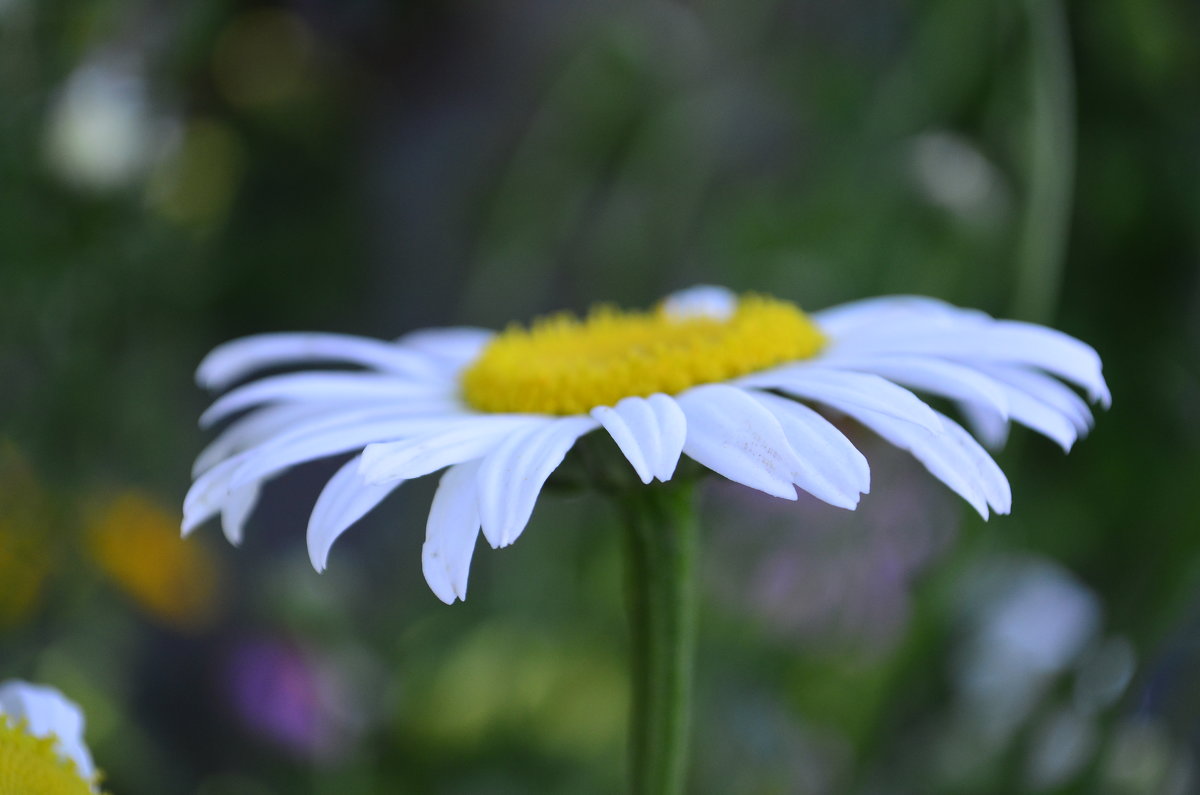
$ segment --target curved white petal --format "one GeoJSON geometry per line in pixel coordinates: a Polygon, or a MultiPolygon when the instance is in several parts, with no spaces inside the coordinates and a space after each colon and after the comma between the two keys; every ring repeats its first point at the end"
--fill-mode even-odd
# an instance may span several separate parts
{"type": "Polygon", "coordinates": [[[235,473],[247,460],[247,453],[240,453],[213,466],[194,480],[185,497],[183,508],[182,533],[185,537],[201,524],[221,511],[230,493],[230,484],[235,473]]]}
{"type": "Polygon", "coordinates": [[[493,547],[507,546],[517,539],[527,524],[544,483],[579,437],[599,426],[591,417],[565,417],[558,419],[547,419],[540,424],[511,434],[483,459],[477,479],[478,495],[483,533],[493,547]]]}
{"type": "Polygon", "coordinates": [[[448,466],[482,457],[492,450],[503,438],[516,431],[544,423],[544,418],[522,415],[468,415],[452,425],[418,437],[394,442],[381,442],[368,445],[363,452],[360,471],[367,483],[377,484],[399,479],[411,479],[428,474],[448,466]]]}
{"type": "Polygon", "coordinates": [[[243,539],[243,533],[244,527],[258,500],[261,484],[257,480],[239,487],[230,491],[221,509],[222,530],[228,541],[235,546],[240,545],[243,539]]]}
{"type": "Polygon", "coordinates": [[[941,415],[944,429],[960,447],[974,465],[978,474],[980,487],[988,503],[996,513],[1003,515],[1010,513],[1012,499],[1011,488],[1003,471],[995,461],[965,429],[948,417],[941,415]]]}
{"type": "Polygon", "coordinates": [[[204,452],[193,468],[203,471],[215,464],[219,454],[227,455],[252,449],[278,449],[304,437],[328,430],[375,422],[411,423],[414,428],[444,424],[464,415],[466,411],[456,402],[442,399],[422,400],[371,402],[346,406],[334,403],[313,403],[271,406],[254,411],[235,421],[217,440],[222,446],[204,452]],[[226,433],[234,435],[226,439],[226,433]]]}
{"type": "Polygon", "coordinates": [[[352,451],[382,439],[392,439],[422,435],[460,421],[460,416],[440,416],[433,418],[414,417],[390,420],[341,422],[340,418],[318,431],[298,434],[284,434],[249,450],[238,453],[208,469],[195,479],[185,498],[182,531],[185,536],[214,515],[222,510],[232,491],[254,483],[260,483],[291,467],[305,462],[352,451]]]}
{"type": "Polygon", "coordinates": [[[970,322],[955,323],[935,330],[896,331],[885,333],[856,335],[853,340],[843,338],[837,341],[836,351],[847,354],[881,353],[888,352],[937,356],[973,364],[988,362],[1035,367],[1083,387],[1091,399],[1109,407],[1111,396],[1103,376],[1100,358],[1092,347],[1062,332],[1033,324],[1016,321],[970,322]]]}
{"type": "Polygon", "coordinates": [[[450,366],[461,366],[475,359],[495,336],[495,332],[486,329],[470,327],[449,327],[420,330],[405,335],[396,340],[396,344],[450,366]]]}
{"type": "Polygon", "coordinates": [[[656,393],[648,398],[634,397],[625,398],[612,407],[601,406],[593,409],[591,414],[609,433],[643,482],[647,484],[656,477],[662,481],[670,480],[674,472],[686,437],[686,418],[676,402],[667,395],[656,393]]]}
{"type": "Polygon", "coordinates": [[[825,368],[817,364],[798,364],[764,371],[739,379],[736,384],[764,389],[778,389],[795,396],[824,404],[848,414],[856,407],[878,412],[937,431],[940,425],[937,415],[931,408],[909,391],[877,375],[825,368]]]}
{"type": "Polygon", "coordinates": [[[766,393],[750,391],[748,393],[769,410],[779,422],[793,451],[802,464],[794,475],[795,484],[816,497],[838,507],[852,509],[857,506],[860,494],[868,492],[870,487],[870,470],[866,459],[844,435],[826,419],[810,408],[793,400],[766,393]]]}
{"type": "Polygon", "coordinates": [[[477,479],[481,461],[475,460],[450,467],[443,475],[434,497],[427,522],[426,539],[422,549],[422,567],[427,582],[437,597],[447,604],[451,604],[457,599],[466,600],[469,569],[481,524],[477,492],[477,479]]]}
{"type": "Polygon", "coordinates": [[[657,424],[648,403],[641,397],[630,397],[619,401],[615,407],[600,406],[593,409],[589,414],[603,426],[644,484],[650,483],[655,478],[648,459],[650,455],[658,456],[658,441],[657,424]]]}
{"type": "Polygon", "coordinates": [[[342,533],[373,509],[397,488],[401,485],[402,481],[393,481],[379,486],[365,483],[359,474],[360,457],[356,456],[341,467],[330,479],[322,490],[310,515],[306,536],[310,560],[315,570],[321,572],[326,570],[330,549],[342,533]]]}
{"type": "Polygon", "coordinates": [[[275,402],[336,401],[340,405],[352,405],[366,401],[447,399],[453,396],[456,387],[450,380],[435,380],[413,381],[400,379],[394,376],[373,373],[301,372],[263,378],[237,388],[219,398],[200,417],[200,427],[207,427],[237,412],[260,404],[275,402]]]}
{"type": "Polygon", "coordinates": [[[656,477],[661,481],[665,482],[673,477],[686,440],[686,416],[675,399],[664,394],[653,394],[647,399],[657,418],[659,431],[659,446],[657,462],[650,461],[656,477]]]}
{"type": "Polygon", "coordinates": [[[1102,373],[1102,361],[1093,347],[1063,332],[1031,323],[1010,321],[997,321],[998,328],[987,346],[987,353],[995,360],[1029,365],[1039,368],[1082,387],[1092,400],[1107,408],[1111,406],[1111,394],[1102,373]]]}
{"type": "Polygon", "coordinates": [[[836,354],[822,359],[822,364],[826,366],[875,374],[909,388],[975,405],[1004,419],[1008,416],[1009,409],[1005,391],[986,375],[966,365],[930,357],[898,355],[869,355],[857,356],[836,354]]]}
{"type": "Polygon", "coordinates": [[[1025,426],[1053,440],[1066,452],[1070,450],[1080,433],[1069,417],[1023,390],[1007,384],[1002,384],[1007,394],[1010,407],[1010,417],[1013,421],[1025,426]]]}
{"type": "Polygon", "coordinates": [[[428,435],[461,422],[462,415],[357,421],[331,426],[318,431],[296,436],[281,437],[239,455],[245,461],[230,480],[233,488],[252,481],[264,480],[301,463],[355,450],[380,441],[391,441],[428,435]]]}
{"type": "Polygon", "coordinates": [[[663,310],[669,315],[676,318],[707,317],[722,320],[731,316],[736,310],[738,303],[738,295],[725,287],[709,285],[698,285],[675,292],[667,296],[662,303],[663,310]]]}
{"type": "Polygon", "coordinates": [[[419,376],[429,373],[428,363],[412,352],[383,341],[350,335],[302,332],[261,334],[230,341],[215,348],[201,361],[196,374],[198,384],[212,390],[222,390],[245,376],[258,370],[311,361],[340,362],[360,365],[397,374],[419,376]]]}
{"type": "Polygon", "coordinates": [[[683,452],[709,469],[731,480],[781,498],[794,500],[798,497],[792,484],[803,465],[790,446],[783,428],[770,411],[744,390],[724,384],[711,384],[690,389],[675,398],[686,416],[687,432],[683,452]]]}
{"type": "MultiPolygon", "coordinates": [[[[863,330],[915,320],[948,319],[957,318],[966,311],[938,299],[913,295],[895,295],[852,301],[809,314],[825,334],[837,338],[863,330]]],[[[973,316],[987,317],[983,313],[971,312],[973,316]]]]}
{"type": "Polygon", "coordinates": [[[55,737],[55,750],[61,756],[72,761],[83,778],[90,781],[95,775],[95,767],[89,751],[84,741],[85,719],[82,710],[55,688],[14,680],[8,680],[0,684],[0,714],[8,716],[15,722],[25,721],[28,732],[38,738],[55,737]]]}
{"type": "Polygon", "coordinates": [[[982,409],[979,404],[963,402],[957,405],[958,410],[962,413],[968,425],[983,444],[992,449],[1001,449],[1007,441],[1009,429],[1009,419],[998,415],[989,409],[982,409]]]}
{"type": "MultiPolygon", "coordinates": [[[[988,517],[989,495],[997,496],[1007,490],[1007,480],[1002,488],[991,480],[999,470],[988,467],[982,471],[980,467],[981,457],[991,460],[972,438],[954,422],[943,416],[942,431],[934,432],[915,424],[882,413],[858,408],[852,416],[895,446],[908,451],[936,477],[966,500],[984,519],[988,517]],[[964,438],[970,440],[972,447],[968,450],[964,438]]],[[[992,506],[999,512],[1007,512],[1007,505],[1000,499],[992,506]]]]}
{"type": "Polygon", "coordinates": [[[328,417],[330,406],[309,404],[284,404],[266,407],[236,420],[220,433],[196,458],[192,472],[194,478],[221,461],[237,453],[269,440],[278,435],[286,432],[309,420],[328,417]]]}
{"type": "Polygon", "coordinates": [[[1081,438],[1094,426],[1094,419],[1090,409],[1085,401],[1069,387],[1055,379],[1040,372],[1014,367],[991,366],[982,369],[992,377],[1026,393],[1064,415],[1072,423],[1081,438]]]}

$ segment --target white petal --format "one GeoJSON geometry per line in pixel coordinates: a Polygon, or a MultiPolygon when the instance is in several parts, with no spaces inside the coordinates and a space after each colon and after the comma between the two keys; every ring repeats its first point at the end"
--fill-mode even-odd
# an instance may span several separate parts
{"type": "Polygon", "coordinates": [[[648,398],[628,397],[618,402],[615,407],[597,407],[591,412],[592,416],[604,426],[644,483],[648,483],[656,477],[663,481],[669,480],[674,473],[686,435],[686,420],[682,411],[673,399],[663,394],[655,394],[648,398]]]}
{"type": "Polygon", "coordinates": [[[676,400],[686,416],[687,432],[683,452],[706,467],[731,480],[781,498],[794,500],[798,497],[792,484],[803,465],[790,446],[779,422],[767,409],[743,390],[725,384],[711,384],[691,389],[677,396],[676,400]]]}
{"type": "Polygon", "coordinates": [[[449,398],[456,388],[450,381],[418,381],[404,380],[393,376],[370,373],[304,372],[263,378],[233,390],[216,401],[201,415],[200,426],[207,427],[234,413],[263,403],[274,402],[333,401],[343,405],[366,401],[394,400],[398,401],[449,398]]]}
{"type": "Polygon", "coordinates": [[[421,417],[359,421],[329,427],[299,436],[282,437],[259,446],[241,455],[244,462],[232,479],[231,484],[234,488],[251,481],[263,480],[301,463],[356,450],[372,443],[424,436],[461,422],[461,416],[441,416],[430,418],[421,417]]]}
{"type": "Polygon", "coordinates": [[[481,524],[477,492],[477,478],[481,462],[477,460],[450,467],[441,478],[429,514],[425,541],[422,551],[422,567],[428,584],[438,598],[447,604],[466,598],[469,569],[481,524]]]}
{"type": "Polygon", "coordinates": [[[289,443],[322,432],[367,423],[408,423],[414,428],[435,427],[467,414],[466,410],[453,401],[436,399],[429,401],[424,400],[392,401],[383,403],[345,404],[323,403],[273,406],[257,410],[235,421],[216,441],[222,442],[220,447],[205,451],[194,468],[202,472],[214,463],[214,458],[221,453],[239,452],[263,445],[277,449],[289,443]],[[263,420],[260,424],[254,421],[261,416],[263,420]],[[235,434],[226,440],[228,433],[235,434]]]}
{"type": "Polygon", "coordinates": [[[1032,396],[1027,392],[1007,384],[1001,384],[1006,391],[1010,407],[1010,416],[1013,421],[1025,426],[1055,441],[1065,452],[1069,451],[1080,434],[1071,419],[1061,412],[1032,396]]]}
{"type": "Polygon", "coordinates": [[[795,484],[818,498],[838,507],[852,509],[857,506],[860,494],[868,492],[870,485],[870,470],[866,459],[842,433],[826,419],[810,408],[793,400],[766,393],[750,391],[748,393],[768,409],[780,423],[790,446],[803,464],[794,475],[795,484]]]}
{"type": "Polygon", "coordinates": [[[260,489],[260,482],[256,481],[239,487],[230,492],[221,509],[222,527],[225,536],[230,543],[237,546],[242,542],[245,523],[252,512],[258,500],[260,489]]]}
{"type": "Polygon", "coordinates": [[[1060,331],[1034,324],[1015,321],[997,321],[996,340],[988,347],[996,360],[1032,365],[1078,385],[1087,391],[1091,400],[1098,402],[1106,409],[1111,405],[1111,394],[1102,373],[1102,364],[1098,353],[1089,345],[1060,331]]]}
{"type": "Polygon", "coordinates": [[[680,319],[694,317],[709,317],[720,320],[727,319],[735,312],[738,304],[738,295],[725,287],[709,285],[699,285],[672,293],[663,300],[662,307],[667,314],[680,319]]]}
{"type": "MultiPolygon", "coordinates": [[[[925,428],[882,413],[864,409],[856,409],[851,415],[892,444],[911,453],[937,478],[966,500],[986,519],[988,515],[988,495],[1000,491],[989,479],[994,472],[989,468],[987,472],[980,471],[978,455],[988,456],[976,443],[970,452],[964,446],[963,438],[950,428],[959,427],[947,418],[943,418],[942,431],[932,432],[925,428]]],[[[995,506],[998,511],[1007,510],[1002,500],[995,506]]]]}
{"type": "Polygon", "coordinates": [[[931,357],[909,356],[892,354],[871,356],[833,355],[822,359],[822,365],[876,374],[901,385],[951,399],[974,404],[984,411],[989,410],[1003,419],[1008,417],[1008,404],[1004,390],[987,376],[968,366],[931,357]]]}
{"type": "Polygon", "coordinates": [[[1040,372],[1013,367],[992,366],[983,369],[992,377],[1022,391],[1063,414],[1073,425],[1079,436],[1084,436],[1093,427],[1094,418],[1086,402],[1068,386],[1040,372]]]}
{"type": "Polygon", "coordinates": [[[400,485],[402,481],[394,481],[381,485],[366,484],[359,474],[360,457],[355,457],[342,466],[330,479],[320,493],[309,519],[307,531],[307,545],[311,563],[317,572],[325,571],[331,546],[343,532],[372,510],[400,485]]]}
{"type": "Polygon", "coordinates": [[[959,403],[957,407],[976,436],[988,447],[992,449],[1002,449],[1008,439],[1009,419],[1000,416],[990,409],[984,409],[977,403],[959,403]]]}
{"type": "Polygon", "coordinates": [[[875,328],[915,319],[925,320],[943,317],[953,318],[965,311],[940,300],[922,296],[908,295],[897,295],[858,300],[811,313],[813,319],[828,336],[840,337],[869,328],[875,328]]]}
{"type": "Polygon", "coordinates": [[[56,738],[55,749],[59,755],[74,762],[77,770],[84,779],[91,780],[96,773],[92,758],[84,742],[85,719],[82,710],[55,688],[14,680],[8,680],[0,684],[0,714],[7,715],[15,722],[25,721],[27,730],[32,735],[39,738],[46,738],[52,735],[56,738]]]}
{"type": "Polygon", "coordinates": [[[355,450],[378,441],[425,435],[460,422],[463,415],[437,415],[433,417],[404,417],[397,419],[363,420],[360,415],[350,414],[336,415],[293,432],[284,433],[252,449],[238,453],[208,469],[195,479],[184,502],[183,532],[185,536],[222,509],[232,490],[254,483],[262,482],[293,466],[309,461],[355,450]]]}
{"type": "Polygon", "coordinates": [[[305,421],[329,416],[329,406],[308,404],[271,406],[249,414],[236,420],[219,434],[197,457],[193,466],[192,475],[196,477],[222,460],[292,429],[305,421]]]}
{"type": "Polygon", "coordinates": [[[404,335],[397,340],[396,344],[451,366],[461,366],[475,359],[495,336],[495,332],[485,329],[469,327],[451,327],[421,330],[404,335]]]}
{"type": "Polygon", "coordinates": [[[589,414],[603,426],[645,485],[653,481],[654,475],[649,463],[648,455],[658,456],[658,442],[657,423],[649,404],[641,397],[630,397],[619,401],[615,407],[600,406],[593,409],[589,414]]]}
{"type": "Polygon", "coordinates": [[[1107,407],[1112,400],[1101,371],[1101,361],[1094,349],[1084,343],[1057,330],[1018,321],[1000,321],[982,322],[972,321],[959,323],[932,331],[897,332],[856,336],[853,341],[839,340],[837,350],[844,353],[890,352],[938,356],[973,364],[993,362],[1038,368],[1083,387],[1092,399],[1107,407]]]}
{"type": "Polygon", "coordinates": [[[464,417],[455,424],[415,438],[392,442],[373,443],[364,449],[360,471],[367,483],[378,484],[397,479],[411,479],[428,474],[448,466],[482,457],[492,450],[502,439],[512,433],[544,422],[544,418],[519,415],[477,415],[464,417]]]}
{"type": "Polygon", "coordinates": [[[185,497],[183,509],[182,533],[185,537],[201,524],[221,511],[230,493],[230,485],[233,475],[247,461],[247,453],[240,453],[213,466],[194,480],[185,497]]]}
{"type": "Polygon", "coordinates": [[[686,416],[675,399],[664,394],[653,394],[647,399],[655,413],[658,423],[660,437],[657,463],[651,462],[657,478],[664,482],[672,478],[678,463],[686,437],[686,416]]]}
{"type": "Polygon", "coordinates": [[[599,426],[591,417],[567,417],[559,419],[549,419],[528,429],[512,433],[482,461],[478,478],[478,494],[483,532],[493,547],[507,546],[517,539],[527,524],[544,483],[579,437],[599,426]]]}
{"type": "Polygon", "coordinates": [[[740,385],[766,389],[778,389],[795,396],[822,403],[850,415],[852,406],[883,413],[902,420],[918,424],[932,431],[938,431],[940,424],[935,412],[909,391],[879,376],[824,368],[817,364],[800,364],[787,366],[760,372],[738,380],[740,385]]]}
{"type": "Polygon", "coordinates": [[[204,358],[197,371],[197,380],[200,385],[213,390],[223,389],[245,376],[258,370],[309,361],[344,362],[399,374],[421,376],[429,371],[428,363],[412,352],[383,341],[348,335],[306,332],[261,334],[231,341],[217,347],[204,358]]]}
{"type": "Polygon", "coordinates": [[[941,414],[944,429],[959,445],[973,463],[978,473],[980,486],[990,506],[999,514],[1008,514],[1011,509],[1012,494],[1010,486],[1004,473],[994,460],[963,427],[941,414]]]}

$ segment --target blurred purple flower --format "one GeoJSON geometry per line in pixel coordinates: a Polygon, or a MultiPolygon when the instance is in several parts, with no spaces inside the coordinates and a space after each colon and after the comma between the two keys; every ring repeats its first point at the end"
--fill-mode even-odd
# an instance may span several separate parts
{"type": "Polygon", "coordinates": [[[287,752],[310,759],[329,760],[339,757],[353,740],[361,721],[357,719],[344,685],[336,671],[321,662],[295,644],[284,640],[259,638],[241,642],[230,654],[226,666],[226,686],[235,714],[249,730],[287,752]]]}

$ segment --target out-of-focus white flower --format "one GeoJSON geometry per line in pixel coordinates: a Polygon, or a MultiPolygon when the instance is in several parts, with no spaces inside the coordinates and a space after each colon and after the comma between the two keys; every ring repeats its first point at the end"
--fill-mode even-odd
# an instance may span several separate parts
{"type": "Polygon", "coordinates": [[[144,80],[138,72],[113,61],[98,59],[83,64],[71,74],[50,110],[47,131],[46,154],[51,168],[66,181],[84,189],[100,191],[123,187],[140,175],[156,152],[155,128],[147,101],[144,80]]]}
{"type": "Polygon", "coordinates": [[[963,216],[977,216],[996,204],[1000,179],[997,170],[985,156],[967,140],[948,131],[936,130],[923,133],[913,139],[909,150],[911,174],[921,192],[933,203],[963,216]]]}
{"type": "Polygon", "coordinates": [[[1071,707],[1059,708],[1043,718],[1035,729],[1034,737],[1025,766],[1025,777],[1030,789],[1036,792],[1058,789],[1071,781],[1091,761],[1099,745],[1099,733],[1093,718],[1071,707]]]}
{"type": "Polygon", "coordinates": [[[220,513],[227,537],[236,544],[263,482],[300,462],[361,450],[331,478],[315,504],[308,527],[309,557],[322,570],[334,540],[406,480],[445,469],[430,512],[423,554],[424,573],[433,592],[448,603],[465,597],[469,565],[479,533],[495,548],[513,543],[526,527],[542,487],[581,435],[605,429],[643,483],[671,480],[682,453],[733,481],[781,498],[796,499],[796,486],[835,506],[852,510],[869,487],[868,463],[841,431],[809,404],[852,418],[914,456],[983,516],[1010,510],[1010,485],[995,462],[966,429],[920,400],[908,387],[956,401],[985,442],[1002,441],[1010,420],[1029,426],[1067,449],[1093,424],[1088,404],[1062,378],[1106,406],[1110,399],[1096,351],[1072,337],[1038,325],[1001,320],[923,297],[891,297],[862,301],[807,315],[788,302],[700,286],[668,297],[655,311],[630,313],[603,306],[584,319],[561,315],[500,333],[464,328],[416,332],[391,342],[328,334],[268,334],[237,340],[217,348],[199,366],[198,381],[210,389],[224,389],[256,371],[314,360],[363,366],[366,372],[312,371],[266,377],[234,389],[216,401],[200,419],[207,426],[247,410],[200,455],[184,509],[184,533],[220,513]]]}
{"type": "Polygon", "coordinates": [[[1011,562],[969,574],[971,586],[963,597],[974,625],[955,665],[955,681],[963,704],[993,743],[1004,743],[1031,712],[1053,679],[1072,665],[1095,638],[1100,625],[1100,604],[1095,594],[1062,569],[1046,560],[1011,562]]]}
{"type": "Polygon", "coordinates": [[[1080,653],[1097,628],[1099,620],[1099,604],[1094,594],[1060,570],[1047,564],[1043,566],[1032,566],[1013,582],[1011,591],[990,607],[983,628],[981,644],[993,653],[1018,664],[1021,669],[1035,673],[1057,673],[1067,667],[1080,653]]]}
{"type": "Polygon", "coordinates": [[[36,795],[78,795],[97,792],[95,767],[84,741],[84,717],[80,708],[54,688],[13,680],[0,683],[0,792],[36,795]]]}

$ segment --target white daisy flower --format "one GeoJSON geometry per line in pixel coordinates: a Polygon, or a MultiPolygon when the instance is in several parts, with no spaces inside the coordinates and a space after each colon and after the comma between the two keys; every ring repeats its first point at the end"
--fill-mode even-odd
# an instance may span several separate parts
{"type": "Polygon", "coordinates": [[[0,683],[0,792],[35,793],[39,795],[86,795],[100,791],[96,784],[97,772],[84,741],[84,716],[79,707],[54,688],[13,680],[0,683]]]}
{"type": "Polygon", "coordinates": [[[704,286],[675,293],[650,312],[626,312],[603,306],[582,319],[560,314],[498,333],[466,328],[419,331],[389,342],[333,334],[289,333],[252,336],[219,346],[199,365],[198,382],[209,389],[222,390],[258,371],[317,361],[357,366],[360,370],[314,370],[263,377],[227,392],[201,416],[208,427],[245,411],[200,454],[184,509],[184,534],[219,513],[228,540],[238,543],[263,482],[304,461],[355,452],[321,491],[309,520],[308,547],[314,567],[324,570],[332,542],[406,480],[445,470],[430,508],[423,554],[424,575],[435,594],[447,603],[466,597],[468,571],[479,532],[497,549],[521,536],[545,482],[581,436],[603,428],[643,482],[671,480],[681,454],[731,480],[784,499],[797,499],[797,487],[837,507],[852,509],[869,489],[869,464],[828,416],[849,417],[910,454],[983,516],[1009,512],[1011,495],[1004,473],[970,433],[909,390],[952,400],[984,443],[1000,444],[1011,420],[1045,435],[1066,450],[1093,425],[1088,402],[1110,403],[1098,355],[1091,347],[1058,331],[1024,322],[1004,321],[928,298],[902,296],[865,300],[810,314],[785,301],[704,286]]]}

